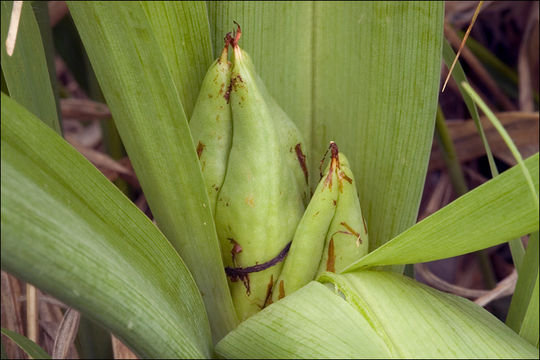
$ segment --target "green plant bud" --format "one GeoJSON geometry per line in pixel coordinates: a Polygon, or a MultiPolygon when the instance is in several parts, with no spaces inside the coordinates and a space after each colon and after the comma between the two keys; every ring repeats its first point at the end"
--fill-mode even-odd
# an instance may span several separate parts
{"type": "Polygon", "coordinates": [[[296,182],[290,186],[296,186],[303,194],[304,205],[308,204],[310,200],[310,192],[307,156],[303,138],[298,128],[281,107],[277,103],[273,97],[269,93],[260,76],[255,72],[255,68],[249,54],[239,48],[242,53],[242,57],[247,67],[251,70],[257,81],[258,87],[266,100],[269,107],[272,113],[272,116],[276,122],[283,148],[288,151],[286,158],[289,164],[289,168],[293,170],[296,182]]]}
{"type": "Polygon", "coordinates": [[[291,153],[284,146],[282,131],[267,91],[262,87],[253,68],[245,54],[238,46],[239,30],[233,44],[234,55],[230,89],[230,103],[233,121],[233,136],[224,183],[219,194],[216,206],[216,226],[233,300],[240,320],[243,320],[262,309],[267,301],[274,283],[278,276],[296,228],[304,210],[303,192],[299,191],[295,173],[301,167],[297,159],[291,169],[292,162],[287,157],[291,153]]]}
{"type": "Polygon", "coordinates": [[[317,276],[326,271],[337,273],[341,272],[345,267],[367,254],[369,246],[368,232],[366,223],[363,217],[357,192],[353,174],[349,166],[347,158],[340,151],[337,168],[339,194],[334,216],[326,236],[325,245],[320,262],[317,276]]]}
{"type": "Polygon", "coordinates": [[[214,215],[217,197],[223,183],[227,167],[227,163],[231,145],[232,135],[232,119],[228,96],[228,91],[230,82],[231,64],[227,58],[230,38],[227,36],[222,54],[211,66],[206,74],[189,124],[194,144],[199,158],[212,212],[214,215]]]}
{"type": "Polygon", "coordinates": [[[337,168],[337,151],[336,151],[317,187],[296,230],[289,252],[286,258],[281,272],[272,291],[272,303],[297,290],[313,280],[317,272],[325,244],[325,239],[335,213],[339,194],[337,168]]]}

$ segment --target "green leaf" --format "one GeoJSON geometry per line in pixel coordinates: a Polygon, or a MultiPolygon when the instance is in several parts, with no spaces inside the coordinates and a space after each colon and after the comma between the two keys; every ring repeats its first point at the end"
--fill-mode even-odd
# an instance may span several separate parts
{"type": "Polygon", "coordinates": [[[405,276],[385,271],[363,271],[342,275],[325,273],[318,279],[336,291],[330,291],[318,282],[312,282],[296,292],[269,306],[245,321],[218,343],[216,352],[226,358],[462,358],[538,358],[538,350],[516,334],[486,310],[465,299],[438,291],[405,276]]]}
{"type": "Polygon", "coordinates": [[[515,331],[523,336],[534,345],[538,345],[539,331],[538,279],[539,273],[539,238],[538,231],[530,236],[522,266],[510,306],[506,320],[506,324],[515,331]]]}
{"type": "Polygon", "coordinates": [[[413,224],[416,219],[429,158],[434,126],[440,70],[444,3],[438,2],[278,2],[209,2],[208,6],[215,53],[222,47],[221,37],[233,28],[232,20],[240,22],[243,34],[240,44],[251,56],[259,73],[273,96],[299,127],[308,140],[312,184],[316,183],[319,163],[331,140],[335,141],[350,161],[358,186],[360,200],[370,234],[370,249],[376,248],[413,224]]]}
{"type": "Polygon", "coordinates": [[[308,285],[270,306],[243,322],[217,345],[216,351],[225,358],[360,358],[389,358],[390,354],[385,343],[372,328],[371,324],[340,297],[336,295],[326,287],[316,282],[310,282],[308,285]]]}
{"type": "Polygon", "coordinates": [[[52,86],[43,44],[38,24],[31,7],[31,2],[23,2],[16,43],[12,57],[7,55],[5,44],[9,26],[13,1],[1,1],[1,36],[2,40],[1,53],[1,64],[6,83],[11,97],[19,102],[60,134],[61,129],[56,105],[56,101],[52,86]]]}
{"type": "Polygon", "coordinates": [[[1,106],[1,252],[2,268],[58,298],[105,327],[118,336],[141,357],[209,357],[211,353],[210,329],[201,297],[193,279],[173,247],[145,215],[91,164],[60,137],[19,104],[2,93],[1,106]]]}
{"type": "Polygon", "coordinates": [[[37,359],[49,359],[52,357],[48,353],[37,344],[31,340],[24,336],[18,333],[5,328],[1,328],[1,333],[13,341],[27,354],[32,358],[37,359]]]}
{"type": "Polygon", "coordinates": [[[381,337],[388,339],[393,355],[402,358],[416,358],[420,356],[428,358],[538,358],[538,349],[528,343],[486,310],[472,302],[463,298],[436,290],[403,275],[384,271],[363,271],[341,275],[326,273],[319,278],[320,281],[332,283],[343,293],[347,301],[361,313],[381,337]]]}
{"type": "Polygon", "coordinates": [[[213,60],[210,38],[210,32],[205,2],[199,1],[143,1],[141,3],[147,14],[157,41],[168,65],[174,82],[177,88],[186,115],[189,121],[201,86],[202,80],[213,60]]]}
{"type": "MultiPolygon", "coordinates": [[[[372,266],[426,262],[460,255],[493,246],[509,240],[539,230],[538,210],[531,197],[531,192],[519,166],[515,166],[502,174],[471,191],[402,233],[378,249],[364,257],[343,271],[347,271],[372,266]]],[[[538,161],[539,157],[538,153],[525,160],[525,164],[532,177],[537,192],[538,190],[538,161]]]]}
{"type": "MultiPolygon", "coordinates": [[[[69,2],[70,10],[120,134],[150,207],[159,227],[187,264],[196,281],[204,300],[212,328],[213,338],[217,341],[236,326],[237,322],[225,275],[214,224],[196,152],[192,140],[183,106],[158,42],[142,5],[138,2],[87,2],[69,2]]],[[[186,73],[190,69],[179,69],[186,73]]]]}

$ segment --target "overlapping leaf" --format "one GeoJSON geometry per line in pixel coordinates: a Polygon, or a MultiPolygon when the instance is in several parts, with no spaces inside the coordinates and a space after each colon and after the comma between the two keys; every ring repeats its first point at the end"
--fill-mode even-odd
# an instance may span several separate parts
{"type": "Polygon", "coordinates": [[[121,338],[142,357],[209,357],[211,353],[210,331],[203,303],[193,278],[172,246],[146,216],[90,163],[74,149],[39,120],[14,101],[2,94],[1,151],[1,246],[2,268],[50,293],[105,326],[121,338]]]}

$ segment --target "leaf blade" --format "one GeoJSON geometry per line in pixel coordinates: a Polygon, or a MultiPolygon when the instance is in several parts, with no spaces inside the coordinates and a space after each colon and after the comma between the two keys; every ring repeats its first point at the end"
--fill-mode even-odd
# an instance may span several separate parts
{"type": "Polygon", "coordinates": [[[2,94],[1,150],[1,198],[2,268],[52,294],[106,327],[127,342],[140,356],[157,357],[210,357],[211,345],[209,326],[202,300],[191,275],[172,246],[145,215],[92,165],[69,145],[20,105],[2,94]]]}
{"type": "Polygon", "coordinates": [[[52,357],[48,353],[37,344],[31,340],[24,336],[18,333],[5,328],[1,328],[1,333],[13,341],[28,355],[32,358],[37,359],[41,358],[44,359],[49,359],[52,357]]]}
{"type": "MultiPolygon", "coordinates": [[[[369,266],[404,264],[424,262],[455,256],[489,247],[538,230],[539,223],[537,210],[531,199],[530,190],[525,181],[519,166],[515,166],[502,174],[464,195],[394,238],[382,247],[367,255],[343,271],[347,272],[369,266]]],[[[532,176],[536,189],[538,189],[538,153],[525,160],[525,164],[532,176]]]]}
{"type": "MultiPolygon", "coordinates": [[[[7,55],[5,46],[1,47],[1,57],[2,69],[9,92],[11,97],[17,100],[61,135],[62,132],[50,75],[39,26],[33,11],[29,2],[23,2],[15,49],[12,56],[7,55]]],[[[6,40],[13,1],[1,2],[2,11],[1,32],[2,39],[6,40]]]]}
{"type": "Polygon", "coordinates": [[[373,324],[375,330],[384,334],[392,344],[395,356],[402,358],[424,357],[443,358],[533,358],[538,357],[538,350],[525,341],[486,310],[466,299],[436,290],[403,275],[385,271],[362,271],[340,275],[325,272],[318,281],[333,283],[343,293],[348,301],[373,324]]]}
{"type": "Polygon", "coordinates": [[[69,6],[76,25],[85,46],[125,147],[158,225],[189,267],[202,293],[209,316],[215,342],[236,326],[237,321],[226,279],[213,219],[210,210],[200,167],[180,98],[145,11],[140,3],[104,2],[83,3],[69,2],[69,6]]]}

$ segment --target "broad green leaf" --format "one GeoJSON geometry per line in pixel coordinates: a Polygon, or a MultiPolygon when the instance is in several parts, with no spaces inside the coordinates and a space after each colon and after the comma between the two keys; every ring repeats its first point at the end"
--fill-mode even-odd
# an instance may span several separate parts
{"type": "Polygon", "coordinates": [[[310,149],[312,183],[316,183],[319,163],[331,139],[336,142],[349,159],[358,185],[359,195],[370,234],[370,247],[376,248],[413,224],[416,219],[429,158],[435,118],[440,70],[444,3],[437,2],[244,2],[209,2],[208,7],[215,51],[220,48],[222,34],[232,30],[232,20],[240,22],[243,34],[240,44],[250,53],[258,72],[277,101],[297,124],[305,137],[311,136],[310,149]]]}
{"type": "Polygon", "coordinates": [[[538,278],[539,274],[539,240],[538,231],[530,236],[529,241],[523,261],[522,268],[519,274],[518,279],[505,323],[515,331],[523,336],[530,342],[536,345],[538,344],[539,332],[538,278]],[[522,335],[525,332],[527,336],[522,335]]]}
{"type": "Polygon", "coordinates": [[[116,124],[125,147],[158,225],[187,264],[196,281],[204,300],[212,328],[214,340],[218,340],[235,327],[237,322],[225,275],[214,224],[197,156],[181,101],[165,59],[162,53],[141,2],[69,2],[70,10],[116,124]]]}
{"type": "Polygon", "coordinates": [[[193,278],[172,246],[152,222],[87,160],[61,138],[19,104],[2,93],[1,152],[1,252],[2,268],[58,298],[116,334],[141,357],[209,357],[211,353],[210,331],[203,303],[193,278]]]}
{"type": "Polygon", "coordinates": [[[416,358],[420,356],[428,358],[538,358],[538,349],[531,345],[485,309],[463,298],[436,290],[403,275],[385,271],[362,271],[341,275],[326,273],[319,278],[320,281],[333,283],[339,291],[343,293],[347,301],[361,313],[379,335],[391,342],[394,355],[401,358],[416,358]]]}
{"type": "Polygon", "coordinates": [[[147,13],[157,41],[168,65],[174,82],[177,88],[186,115],[189,121],[198,95],[202,80],[213,60],[210,38],[210,32],[205,1],[143,1],[142,4],[147,13]]]}
{"type": "Polygon", "coordinates": [[[348,157],[356,179],[360,201],[370,235],[370,250],[372,251],[415,223],[428,164],[434,129],[440,72],[444,4],[440,2],[349,2],[343,3],[315,2],[315,52],[317,59],[315,66],[314,83],[313,134],[314,154],[323,154],[330,140],[334,140],[348,157]]]}
{"type": "Polygon", "coordinates": [[[386,344],[372,328],[372,324],[368,323],[365,318],[345,301],[320,283],[311,282],[304,287],[246,320],[219,342],[215,350],[225,358],[305,358],[309,359],[324,358],[387,358],[391,356],[386,344]]]}
{"type": "Polygon", "coordinates": [[[13,341],[28,355],[32,358],[37,359],[50,359],[51,357],[47,352],[34,342],[26,337],[18,333],[5,328],[1,328],[1,333],[13,341]]]}
{"type": "Polygon", "coordinates": [[[1,8],[1,64],[6,83],[11,97],[19,102],[60,134],[61,129],[56,105],[56,101],[52,86],[39,27],[31,7],[31,2],[27,1],[23,2],[22,11],[14,51],[11,57],[7,55],[5,44],[8,32],[13,1],[1,1],[1,8]]]}
{"type": "MultiPolygon", "coordinates": [[[[531,192],[519,166],[515,166],[495,178],[474,189],[402,233],[378,249],[364,257],[344,270],[348,272],[356,269],[373,266],[403,264],[426,262],[460,255],[493,246],[538,230],[539,226],[538,210],[531,196],[531,192]]],[[[539,186],[538,169],[538,161],[539,157],[538,153],[525,160],[525,164],[532,177],[536,192],[539,186]]]]}

